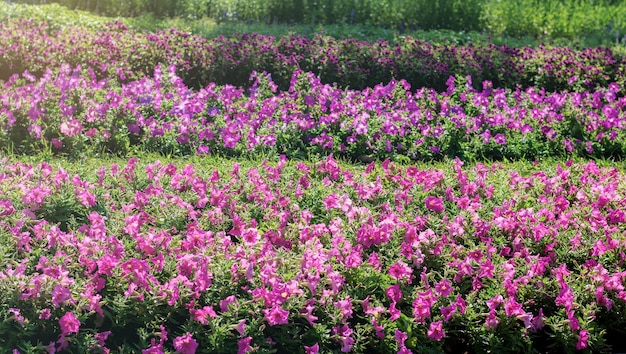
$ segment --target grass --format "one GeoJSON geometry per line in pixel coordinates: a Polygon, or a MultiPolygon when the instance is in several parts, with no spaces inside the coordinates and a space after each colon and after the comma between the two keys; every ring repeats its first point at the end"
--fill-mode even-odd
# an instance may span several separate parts
{"type": "MultiPolygon", "coordinates": [[[[172,164],[178,167],[192,165],[199,171],[212,171],[216,169],[222,173],[230,173],[234,164],[239,164],[242,170],[258,167],[265,161],[272,163],[278,162],[279,156],[248,155],[244,157],[229,157],[217,155],[210,155],[196,156],[192,155],[182,156],[169,156],[156,153],[140,152],[131,156],[121,157],[110,155],[90,156],[86,155],[74,156],[61,156],[44,153],[29,155],[7,154],[3,163],[22,163],[36,165],[44,162],[54,167],[61,167],[67,171],[70,176],[75,173],[87,175],[92,175],[103,166],[110,166],[114,164],[121,166],[127,163],[129,158],[134,157],[138,159],[138,169],[146,168],[145,166],[158,160],[164,165],[172,164]]],[[[533,161],[522,160],[512,161],[463,161],[465,169],[469,170],[479,164],[489,167],[495,164],[502,167],[501,171],[507,172],[516,171],[523,176],[539,171],[548,173],[557,169],[559,165],[563,166],[567,161],[556,158],[550,158],[533,161]]],[[[454,161],[447,158],[441,161],[418,161],[410,163],[392,162],[397,166],[414,166],[421,170],[442,170],[446,176],[455,176],[454,161]]],[[[335,157],[340,167],[356,174],[364,172],[368,165],[364,163],[355,163],[339,157],[335,157]]],[[[620,173],[626,174],[626,162],[607,159],[599,159],[594,162],[600,167],[610,167],[617,168],[620,173]]],[[[309,158],[304,160],[288,160],[286,166],[294,168],[297,162],[303,162],[309,166],[321,160],[309,158]]],[[[590,160],[580,158],[576,158],[570,161],[576,163],[585,163],[590,160]]],[[[383,161],[379,160],[374,162],[379,166],[383,161]]],[[[503,179],[508,178],[504,174],[503,179]]]]}

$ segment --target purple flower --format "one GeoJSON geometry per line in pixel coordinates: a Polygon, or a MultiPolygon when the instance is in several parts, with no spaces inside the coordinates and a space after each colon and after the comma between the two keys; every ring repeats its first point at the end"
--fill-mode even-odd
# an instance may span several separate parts
{"type": "Polygon", "coordinates": [[[59,319],[59,323],[61,330],[61,336],[65,337],[66,336],[72,333],[78,333],[80,326],[80,322],[72,312],[67,312],[59,319]]]}
{"type": "Polygon", "coordinates": [[[252,339],[253,338],[249,336],[247,337],[242,339],[238,341],[237,346],[238,344],[238,349],[237,354],[243,354],[247,353],[252,350],[251,346],[250,345],[252,339]]]}
{"type": "Polygon", "coordinates": [[[199,344],[195,341],[189,332],[188,332],[183,336],[176,337],[173,341],[175,350],[181,354],[195,354],[197,348],[199,344]]]}
{"type": "Polygon", "coordinates": [[[506,138],[504,134],[500,133],[498,134],[496,134],[493,138],[496,143],[502,145],[506,145],[506,138]]]}
{"type": "Polygon", "coordinates": [[[271,326],[277,325],[288,324],[288,319],[289,311],[283,309],[279,306],[275,306],[270,309],[264,309],[263,312],[268,322],[271,326]]]}
{"type": "Polygon", "coordinates": [[[437,321],[431,323],[429,328],[427,332],[428,337],[434,340],[439,341],[445,336],[445,332],[443,329],[442,325],[442,321],[437,321]]]}
{"type": "Polygon", "coordinates": [[[57,138],[53,138],[52,140],[51,138],[51,143],[53,147],[53,148],[58,150],[62,148],[63,146],[63,145],[62,141],[57,138]]]}
{"type": "Polygon", "coordinates": [[[305,352],[305,354],[317,354],[319,351],[319,345],[320,344],[316,343],[312,346],[304,346],[305,352]]]}
{"type": "Polygon", "coordinates": [[[439,213],[443,212],[445,209],[443,201],[440,198],[432,196],[427,196],[425,199],[425,204],[427,209],[431,211],[433,211],[439,213]]]}
{"type": "Polygon", "coordinates": [[[589,335],[588,330],[582,330],[579,332],[579,336],[578,341],[576,345],[576,349],[579,350],[580,350],[584,349],[588,347],[588,343],[589,335]]]}

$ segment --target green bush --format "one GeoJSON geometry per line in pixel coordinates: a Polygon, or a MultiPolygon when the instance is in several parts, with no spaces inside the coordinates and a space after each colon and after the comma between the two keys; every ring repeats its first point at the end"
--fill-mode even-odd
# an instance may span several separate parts
{"type": "Polygon", "coordinates": [[[395,42],[406,35],[429,41],[459,44],[491,42],[515,47],[534,46],[545,43],[561,46],[592,47],[602,45],[618,48],[626,43],[626,3],[606,0],[550,0],[546,1],[524,0],[505,1],[499,0],[435,0],[431,1],[387,0],[383,1],[363,0],[263,0],[246,1],[242,0],[197,0],[163,1],[139,0],[130,1],[112,0],[77,1],[73,0],[17,0],[17,2],[0,2],[0,18],[31,18],[38,22],[45,20],[53,30],[77,25],[95,29],[115,19],[132,28],[150,32],[175,28],[210,38],[237,33],[256,33],[277,36],[296,33],[310,38],[321,32],[335,38],[347,37],[370,41],[383,40],[395,42]]]}
{"type": "Polygon", "coordinates": [[[585,0],[573,1],[551,0],[540,1],[532,0],[487,0],[481,14],[481,22],[485,29],[495,35],[547,37],[559,37],[572,38],[599,35],[609,38],[616,38],[621,41],[619,34],[625,35],[626,3],[621,1],[601,0],[585,0]]]}

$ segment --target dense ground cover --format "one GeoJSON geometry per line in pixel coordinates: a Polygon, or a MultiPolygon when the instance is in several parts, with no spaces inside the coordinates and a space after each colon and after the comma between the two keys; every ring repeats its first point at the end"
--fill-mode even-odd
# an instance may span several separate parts
{"type": "Polygon", "coordinates": [[[86,14],[74,25],[12,19],[0,23],[4,43],[0,54],[0,152],[0,219],[0,351],[17,353],[94,352],[192,353],[197,352],[325,353],[590,352],[626,351],[620,340],[624,335],[626,234],[624,153],[624,58],[604,48],[512,48],[490,44],[431,43],[406,37],[394,42],[364,42],[321,35],[275,37],[252,34],[207,39],[179,30],[135,32],[121,22],[104,22],[86,14]]]}
{"type": "Polygon", "coordinates": [[[539,88],[509,90],[493,88],[491,82],[483,82],[481,90],[474,90],[467,78],[449,78],[447,91],[440,93],[432,89],[411,90],[406,81],[396,81],[362,90],[346,90],[323,84],[311,73],[295,72],[288,91],[279,91],[268,74],[252,74],[250,90],[212,84],[195,92],[188,88],[176,74],[176,67],[157,67],[153,76],[121,84],[114,79],[98,80],[94,71],[64,66],[58,74],[48,71],[40,80],[27,73],[0,84],[0,120],[5,128],[0,135],[0,143],[19,153],[33,153],[47,149],[55,153],[111,153],[126,155],[132,152],[145,151],[182,155],[199,153],[231,156],[272,155],[283,154],[290,158],[303,158],[333,154],[357,161],[390,158],[407,161],[460,157],[466,160],[487,159],[495,160],[579,156],[623,158],[626,153],[624,99],[621,86],[614,83],[598,91],[548,93],[539,88]]]}
{"type": "Polygon", "coordinates": [[[485,80],[492,81],[495,86],[509,88],[539,86],[548,91],[571,89],[590,90],[605,86],[611,82],[624,83],[626,63],[625,57],[602,47],[576,49],[561,47],[514,48],[490,44],[478,45],[434,44],[408,37],[391,44],[387,42],[366,42],[349,39],[336,39],[320,34],[312,38],[296,35],[279,37],[245,34],[209,39],[174,29],[152,33],[135,32],[120,22],[112,22],[96,29],[69,26],[55,29],[44,22],[11,19],[0,23],[0,30],[3,34],[4,45],[0,50],[0,78],[7,80],[13,73],[21,74],[27,70],[38,78],[48,69],[57,70],[63,64],[90,66],[99,75],[102,69],[124,80],[151,74],[158,63],[175,65],[184,82],[192,88],[201,88],[211,83],[247,86],[251,71],[272,73],[273,80],[284,90],[288,89],[293,72],[299,70],[315,73],[326,83],[358,89],[386,83],[393,79],[405,79],[413,88],[428,87],[442,91],[449,76],[471,76],[478,87],[485,80]]]}
{"type": "Polygon", "coordinates": [[[194,352],[192,348],[215,351],[342,352],[440,352],[487,352],[571,351],[584,348],[601,352],[616,344],[624,324],[624,206],[625,180],[622,171],[581,162],[562,164],[477,165],[465,167],[460,159],[433,167],[401,166],[386,161],[359,168],[343,166],[331,157],[312,163],[286,161],[243,163],[219,159],[165,162],[152,159],[130,159],[124,164],[25,163],[4,159],[0,168],[1,257],[6,267],[0,271],[3,314],[1,347],[25,352],[68,348],[75,353],[102,349],[194,352]]]}

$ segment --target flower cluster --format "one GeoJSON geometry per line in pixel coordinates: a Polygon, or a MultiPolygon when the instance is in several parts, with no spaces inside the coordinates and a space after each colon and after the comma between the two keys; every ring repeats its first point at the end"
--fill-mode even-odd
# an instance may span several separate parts
{"type": "Polygon", "coordinates": [[[13,334],[0,339],[2,351],[17,348],[57,352],[67,348],[77,351],[141,349],[144,353],[217,351],[245,353],[256,349],[311,353],[335,351],[342,352],[478,351],[486,346],[501,352],[541,350],[549,341],[568,351],[587,348],[602,352],[619,343],[625,327],[626,293],[624,286],[626,187],[623,174],[615,169],[570,162],[553,170],[529,166],[523,172],[499,165],[464,167],[460,159],[449,163],[443,170],[403,167],[387,161],[364,168],[343,168],[332,156],[312,164],[281,159],[252,167],[224,161],[219,169],[201,163],[183,166],[131,158],[124,167],[113,164],[78,173],[44,163],[33,165],[3,160],[0,166],[1,307],[9,310],[0,320],[0,331],[13,334]]]}

